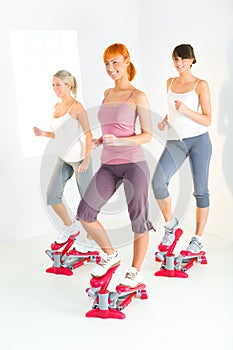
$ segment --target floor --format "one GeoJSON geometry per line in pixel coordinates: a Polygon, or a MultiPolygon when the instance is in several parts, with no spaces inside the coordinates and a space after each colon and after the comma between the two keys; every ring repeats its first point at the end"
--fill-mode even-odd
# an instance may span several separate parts
{"type": "MultiPolygon", "coordinates": [[[[212,234],[205,234],[205,248],[207,252],[208,265],[197,264],[188,271],[189,277],[184,279],[180,278],[154,277],[154,272],[159,270],[160,264],[154,261],[154,254],[160,239],[160,234],[152,232],[147,256],[144,265],[144,279],[147,285],[148,299],[144,300],[135,299],[124,311],[126,316],[125,320],[90,318],[86,318],[85,313],[91,309],[92,300],[87,295],[85,291],[89,285],[90,273],[93,268],[93,263],[87,264],[75,270],[73,276],[64,276],[45,273],[45,269],[53,264],[50,258],[44,253],[54,238],[54,234],[30,239],[0,244],[1,268],[0,329],[0,346],[2,350],[61,350],[86,348],[87,349],[125,349],[134,347],[138,349],[159,349],[166,350],[170,349],[233,350],[233,275],[232,271],[233,259],[233,244],[212,234]]],[[[123,262],[114,275],[109,287],[111,291],[118,284],[129,264],[133,247],[129,245],[119,249],[123,262]]],[[[183,234],[174,252],[178,253],[187,243],[187,238],[183,234]]]]}

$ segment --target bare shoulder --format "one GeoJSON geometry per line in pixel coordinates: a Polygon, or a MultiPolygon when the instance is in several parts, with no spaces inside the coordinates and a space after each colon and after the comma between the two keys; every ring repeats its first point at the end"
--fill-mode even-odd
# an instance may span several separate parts
{"type": "Polygon", "coordinates": [[[173,77],[169,78],[167,80],[167,85],[170,85],[174,79],[173,77]]]}
{"type": "Polygon", "coordinates": [[[150,108],[149,103],[148,98],[146,93],[143,91],[139,89],[135,89],[135,90],[129,102],[133,103],[138,107],[150,108]]]}
{"type": "Polygon", "coordinates": [[[171,78],[167,79],[166,86],[167,90],[168,90],[172,83],[174,79],[172,76],[171,78]]]}
{"type": "Polygon", "coordinates": [[[207,81],[202,79],[198,79],[198,83],[197,86],[205,87],[208,86],[208,82],[207,81]]]}
{"type": "Polygon", "coordinates": [[[109,88],[105,90],[104,93],[104,97],[105,97],[109,94],[112,89],[113,88],[109,88]]]}
{"type": "Polygon", "coordinates": [[[70,111],[71,114],[76,113],[78,113],[82,111],[83,109],[84,111],[84,108],[81,102],[77,101],[75,101],[70,111]]]}
{"type": "Polygon", "coordinates": [[[147,100],[147,96],[145,92],[139,89],[135,89],[135,91],[133,95],[133,97],[137,102],[140,101],[145,101],[147,100]]]}
{"type": "Polygon", "coordinates": [[[73,118],[79,120],[82,114],[83,117],[83,112],[85,112],[85,110],[83,106],[79,101],[75,101],[75,102],[70,111],[71,112],[69,112],[72,117],[73,118]]]}
{"type": "Polygon", "coordinates": [[[198,79],[198,82],[196,87],[196,91],[199,92],[207,90],[209,90],[209,86],[207,81],[202,79],[198,79]]]}
{"type": "Polygon", "coordinates": [[[57,102],[56,104],[55,102],[54,109],[55,111],[58,107],[59,109],[59,107],[61,104],[61,102],[57,102]]]}

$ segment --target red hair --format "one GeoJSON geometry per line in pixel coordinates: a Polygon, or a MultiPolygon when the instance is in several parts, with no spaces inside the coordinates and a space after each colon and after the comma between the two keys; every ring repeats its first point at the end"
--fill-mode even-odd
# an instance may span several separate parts
{"type": "MultiPolygon", "coordinates": [[[[110,59],[119,55],[123,56],[125,59],[130,58],[129,52],[125,45],[124,45],[120,43],[116,43],[111,45],[104,51],[103,58],[104,62],[108,61],[110,59]]],[[[129,64],[127,68],[127,72],[129,81],[132,81],[136,74],[136,70],[134,66],[130,61],[129,64]]]]}

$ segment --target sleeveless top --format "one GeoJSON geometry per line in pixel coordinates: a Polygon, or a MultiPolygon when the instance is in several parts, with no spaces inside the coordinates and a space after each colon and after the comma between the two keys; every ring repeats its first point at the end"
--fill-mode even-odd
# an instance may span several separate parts
{"type": "Polygon", "coordinates": [[[169,87],[167,96],[168,108],[168,121],[169,123],[167,133],[167,140],[177,140],[192,137],[198,136],[207,132],[207,127],[200,124],[190,118],[184,114],[176,110],[175,105],[175,100],[179,100],[183,102],[188,108],[196,112],[198,112],[200,105],[198,97],[195,91],[197,85],[199,80],[195,83],[194,87],[191,91],[184,93],[178,93],[172,92],[171,88],[174,78],[173,78],[169,87]]]}
{"type": "Polygon", "coordinates": [[[56,118],[53,117],[50,126],[53,131],[54,131],[55,135],[54,141],[57,154],[60,158],[66,162],[77,162],[83,160],[84,156],[84,151],[85,135],[81,139],[80,134],[80,123],[75,119],[71,117],[69,113],[71,109],[75,102],[74,102],[64,116],[56,118]]]}
{"type": "MultiPolygon", "coordinates": [[[[126,103],[136,90],[134,89],[129,95],[125,101],[117,106],[111,106],[104,103],[106,96],[101,105],[98,112],[98,118],[101,125],[102,135],[108,134],[112,134],[119,138],[122,137],[128,137],[136,135],[135,128],[136,127],[137,113],[126,103]]],[[[113,146],[108,145],[103,142],[103,148],[101,156],[101,162],[104,164],[123,164],[140,162],[145,160],[145,156],[143,148],[139,145],[131,146],[113,146]]]]}

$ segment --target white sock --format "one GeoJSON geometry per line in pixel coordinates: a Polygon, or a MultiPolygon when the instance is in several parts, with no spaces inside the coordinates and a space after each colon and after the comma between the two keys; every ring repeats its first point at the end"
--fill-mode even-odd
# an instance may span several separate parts
{"type": "Polygon", "coordinates": [[[69,225],[64,225],[67,227],[71,227],[75,225],[75,221],[71,221],[73,222],[69,225]]]}
{"type": "Polygon", "coordinates": [[[202,243],[202,237],[198,235],[194,235],[195,238],[201,243],[202,243]]]}
{"type": "Polygon", "coordinates": [[[131,267],[129,270],[130,272],[137,273],[138,272],[137,268],[136,268],[132,266],[131,267]]]}
{"type": "Polygon", "coordinates": [[[114,252],[111,254],[107,255],[107,259],[108,258],[116,257],[118,253],[115,249],[114,252]]]}
{"type": "Polygon", "coordinates": [[[171,221],[165,222],[165,226],[168,228],[173,228],[176,223],[176,220],[174,216],[171,216],[173,217],[169,220],[171,221]]]}

